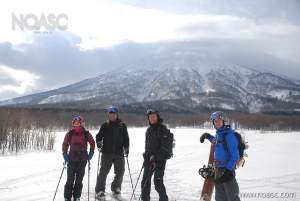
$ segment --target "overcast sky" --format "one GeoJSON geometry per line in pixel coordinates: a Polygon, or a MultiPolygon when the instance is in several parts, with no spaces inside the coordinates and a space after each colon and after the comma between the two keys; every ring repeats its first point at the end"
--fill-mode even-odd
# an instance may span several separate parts
{"type": "Polygon", "coordinates": [[[300,0],[201,0],[142,0],[73,1],[51,0],[33,0],[21,1],[12,0],[0,3],[0,100],[51,89],[66,85],[118,68],[127,68],[142,60],[150,63],[157,58],[179,58],[175,55],[192,55],[197,58],[213,62],[233,63],[284,74],[300,81],[300,0]],[[68,16],[68,27],[66,31],[45,32],[39,33],[12,29],[12,13],[16,16],[25,15],[30,13],[39,16],[52,13],[56,15],[63,13],[68,16]]]}

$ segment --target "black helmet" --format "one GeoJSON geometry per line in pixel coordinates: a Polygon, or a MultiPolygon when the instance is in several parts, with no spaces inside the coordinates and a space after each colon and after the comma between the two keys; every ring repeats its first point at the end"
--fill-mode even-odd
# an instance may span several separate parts
{"type": "Polygon", "coordinates": [[[149,115],[154,114],[156,114],[158,118],[158,124],[162,124],[163,122],[163,120],[160,115],[158,111],[159,110],[152,109],[148,109],[146,113],[148,118],[149,118],[149,115]]]}

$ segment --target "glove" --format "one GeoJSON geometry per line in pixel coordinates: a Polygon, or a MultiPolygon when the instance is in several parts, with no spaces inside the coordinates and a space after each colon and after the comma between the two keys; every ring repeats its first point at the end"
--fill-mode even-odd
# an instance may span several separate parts
{"type": "Polygon", "coordinates": [[[129,153],[129,148],[124,148],[124,156],[127,157],[128,157],[129,153]]]}
{"type": "Polygon", "coordinates": [[[155,170],[156,166],[155,158],[153,154],[152,156],[151,156],[149,161],[150,165],[152,171],[155,170]]]}
{"type": "Polygon", "coordinates": [[[94,152],[92,151],[90,151],[87,157],[87,159],[89,162],[92,158],[94,154],[94,152]]]}
{"type": "Polygon", "coordinates": [[[205,134],[202,134],[200,138],[200,142],[203,143],[205,139],[207,139],[214,136],[212,136],[212,135],[208,133],[203,133],[205,134]]]}
{"type": "Polygon", "coordinates": [[[147,155],[145,151],[142,155],[144,160],[143,163],[143,167],[147,166],[146,165],[146,161],[147,155]]]}
{"type": "Polygon", "coordinates": [[[64,153],[63,156],[65,162],[68,163],[70,160],[69,155],[66,153],[64,153]]]}
{"type": "Polygon", "coordinates": [[[99,151],[101,151],[103,147],[103,140],[97,142],[97,147],[99,151]]]}
{"type": "Polygon", "coordinates": [[[233,179],[234,178],[234,174],[233,171],[229,170],[225,168],[216,168],[215,171],[215,181],[220,183],[224,183],[233,179]]]}

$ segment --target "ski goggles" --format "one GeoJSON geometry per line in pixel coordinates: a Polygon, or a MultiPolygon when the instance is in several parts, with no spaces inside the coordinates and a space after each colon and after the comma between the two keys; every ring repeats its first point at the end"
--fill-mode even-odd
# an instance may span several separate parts
{"type": "Polygon", "coordinates": [[[75,116],[74,118],[73,116],[72,123],[76,122],[80,122],[81,123],[82,122],[82,118],[79,116],[75,116]]]}
{"type": "Polygon", "coordinates": [[[147,116],[149,116],[151,114],[157,114],[159,112],[153,109],[148,109],[146,112],[147,116]]]}

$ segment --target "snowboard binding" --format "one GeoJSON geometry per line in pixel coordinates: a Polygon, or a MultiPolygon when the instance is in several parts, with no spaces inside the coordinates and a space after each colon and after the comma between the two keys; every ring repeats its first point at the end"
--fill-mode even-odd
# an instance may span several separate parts
{"type": "Polygon", "coordinates": [[[200,176],[201,175],[204,179],[213,178],[214,178],[215,168],[213,164],[208,164],[208,166],[205,165],[201,168],[200,168],[198,172],[200,176]]]}

